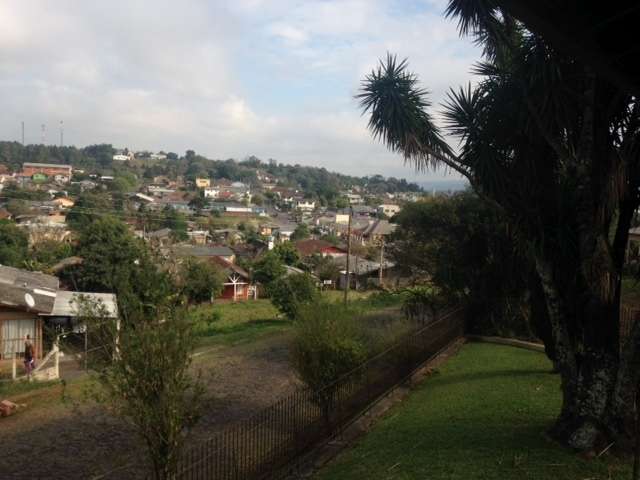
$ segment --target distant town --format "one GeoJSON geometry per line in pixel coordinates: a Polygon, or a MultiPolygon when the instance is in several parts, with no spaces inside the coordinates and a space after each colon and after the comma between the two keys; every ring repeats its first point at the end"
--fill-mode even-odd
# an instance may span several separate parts
{"type": "MultiPolygon", "coordinates": [[[[324,168],[284,165],[274,160],[263,161],[253,156],[242,160],[210,160],[190,150],[183,155],[170,152],[133,151],[105,145],[96,145],[83,148],[36,145],[23,146],[15,142],[1,142],[0,147],[0,219],[12,221],[27,233],[30,246],[46,241],[73,242],[74,233],[68,221],[79,215],[112,215],[124,221],[134,234],[169,257],[194,257],[215,259],[232,280],[221,296],[233,299],[246,298],[257,293],[244,266],[281,243],[293,241],[302,257],[332,255],[342,270],[346,268],[346,239],[349,228],[354,243],[362,247],[378,247],[394,230],[393,217],[408,203],[432,195],[450,195],[463,184],[450,181],[451,189],[425,191],[418,185],[405,180],[380,176],[356,177],[329,172],[324,168]]],[[[380,253],[368,252],[352,262],[361,277],[379,278],[380,253]]],[[[323,279],[327,285],[334,286],[334,279],[323,279]]]]}

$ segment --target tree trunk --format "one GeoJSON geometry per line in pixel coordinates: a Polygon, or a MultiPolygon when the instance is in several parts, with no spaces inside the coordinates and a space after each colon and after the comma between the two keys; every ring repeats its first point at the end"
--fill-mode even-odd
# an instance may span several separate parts
{"type": "MultiPolygon", "coordinates": [[[[562,443],[578,450],[588,451],[613,441],[626,446],[632,435],[629,428],[634,422],[629,422],[635,382],[635,374],[624,354],[621,358],[618,328],[619,324],[619,307],[620,275],[603,274],[597,288],[580,288],[585,283],[578,281],[578,288],[572,288],[557,280],[550,262],[536,257],[536,266],[546,303],[551,334],[545,343],[549,342],[548,351],[553,351],[561,378],[563,401],[561,412],[551,431],[552,436],[562,443]]],[[[627,354],[633,354],[636,349],[630,345],[627,354]]]]}

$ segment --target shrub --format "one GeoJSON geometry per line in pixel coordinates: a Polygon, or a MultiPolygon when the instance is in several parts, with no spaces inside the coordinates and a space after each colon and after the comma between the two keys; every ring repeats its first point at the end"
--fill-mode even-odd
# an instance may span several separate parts
{"type": "Polygon", "coordinates": [[[223,288],[224,276],[220,269],[212,263],[197,260],[193,258],[189,258],[183,266],[181,272],[183,292],[190,302],[198,303],[211,301],[213,297],[221,292],[223,288]]]}
{"type": "Polygon", "coordinates": [[[437,318],[437,311],[447,303],[441,289],[434,285],[420,285],[412,287],[406,289],[404,293],[404,298],[402,308],[407,318],[424,324],[429,318],[433,321],[437,318]]]}
{"type": "Polygon", "coordinates": [[[283,277],[273,282],[268,288],[268,292],[272,303],[284,314],[291,319],[295,318],[299,307],[305,304],[311,303],[318,299],[319,295],[314,279],[306,273],[283,277]]]}
{"type": "Polygon", "coordinates": [[[362,332],[353,312],[342,305],[326,302],[315,302],[316,303],[301,306],[298,311],[295,323],[292,351],[292,363],[300,379],[315,393],[314,400],[322,410],[324,420],[328,427],[330,420],[330,414],[335,401],[336,381],[365,361],[368,356],[362,332]]]}

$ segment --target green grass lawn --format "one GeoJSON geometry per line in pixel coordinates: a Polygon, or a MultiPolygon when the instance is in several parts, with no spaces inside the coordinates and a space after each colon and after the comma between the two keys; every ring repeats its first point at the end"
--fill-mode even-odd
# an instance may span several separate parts
{"type": "MultiPolygon", "coordinates": [[[[259,299],[254,301],[206,304],[194,308],[191,313],[196,333],[201,338],[199,346],[224,345],[234,345],[244,343],[249,343],[269,334],[288,331],[292,326],[291,322],[282,316],[272,304],[269,299],[259,299]]],[[[391,305],[397,304],[399,300],[393,296],[379,296],[373,295],[369,292],[350,292],[349,297],[351,304],[358,307],[363,313],[382,309],[391,305]]],[[[322,295],[330,301],[340,302],[343,298],[343,291],[325,291],[322,295]]]]}
{"type": "Polygon", "coordinates": [[[232,303],[218,303],[211,305],[203,305],[193,310],[191,314],[194,321],[197,335],[202,337],[200,342],[201,346],[220,345],[233,345],[251,342],[267,334],[286,331],[291,327],[291,323],[280,316],[278,311],[268,299],[258,299],[260,300],[232,303]],[[217,311],[218,318],[213,318],[217,311]]]}
{"type": "Polygon", "coordinates": [[[544,432],[552,423],[562,403],[558,376],[550,374],[551,365],[543,354],[510,347],[478,343],[465,345],[458,355],[448,360],[434,376],[426,381],[401,404],[394,408],[353,448],[344,452],[315,477],[319,480],[365,479],[406,480],[527,479],[584,480],[630,479],[630,468],[612,457],[586,460],[548,440],[544,432]]]}

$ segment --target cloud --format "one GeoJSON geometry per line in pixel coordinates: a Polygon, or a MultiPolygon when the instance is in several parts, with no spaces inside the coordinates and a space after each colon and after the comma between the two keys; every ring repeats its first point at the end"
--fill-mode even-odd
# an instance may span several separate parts
{"type": "Polygon", "coordinates": [[[353,97],[362,78],[387,51],[409,57],[412,67],[432,91],[432,100],[439,102],[448,88],[469,80],[468,67],[478,55],[475,47],[459,39],[454,24],[442,18],[442,0],[333,0],[301,2],[292,0],[237,0],[233,2],[145,0],[99,2],[6,0],[0,4],[0,85],[4,94],[3,115],[0,119],[0,138],[19,139],[20,121],[26,122],[28,143],[40,141],[40,124],[48,124],[48,141],[57,140],[56,125],[64,119],[66,141],[80,145],[103,142],[131,148],[182,151],[190,147],[213,158],[242,157],[250,154],[295,163],[313,164],[348,173],[376,173],[413,176],[400,160],[371,139],[353,97]]]}

